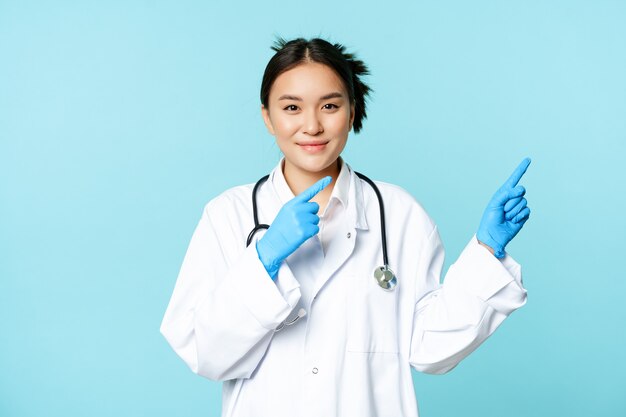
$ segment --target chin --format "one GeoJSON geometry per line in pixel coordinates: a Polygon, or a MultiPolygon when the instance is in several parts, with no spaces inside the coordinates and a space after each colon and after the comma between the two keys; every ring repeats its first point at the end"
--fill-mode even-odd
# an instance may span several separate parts
{"type": "Polygon", "coordinates": [[[336,162],[337,158],[335,158],[330,160],[326,160],[323,162],[308,164],[306,164],[304,168],[308,170],[306,171],[313,172],[321,172],[333,166],[336,162]]]}
{"type": "Polygon", "coordinates": [[[306,158],[309,160],[302,160],[302,159],[295,161],[291,160],[289,163],[293,166],[303,171],[316,173],[321,172],[329,168],[332,164],[336,162],[337,158],[327,158],[306,158]]]}

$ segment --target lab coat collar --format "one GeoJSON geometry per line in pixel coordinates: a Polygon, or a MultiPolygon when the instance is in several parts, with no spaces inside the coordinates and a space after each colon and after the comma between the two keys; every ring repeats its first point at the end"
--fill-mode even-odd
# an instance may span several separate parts
{"type": "MultiPolygon", "coordinates": [[[[362,182],[348,164],[340,157],[341,167],[335,186],[331,195],[330,200],[337,199],[344,207],[347,211],[348,218],[352,227],[364,230],[368,229],[363,198],[362,182]]],[[[280,200],[281,206],[295,197],[287,183],[283,171],[284,158],[283,156],[277,165],[270,174],[269,182],[272,184],[280,200]]]]}

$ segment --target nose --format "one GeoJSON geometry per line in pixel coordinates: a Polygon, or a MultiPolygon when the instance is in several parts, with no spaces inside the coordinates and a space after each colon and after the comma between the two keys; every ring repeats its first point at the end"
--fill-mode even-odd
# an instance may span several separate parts
{"type": "Polygon", "coordinates": [[[312,110],[312,111],[307,112],[304,122],[303,127],[303,133],[314,136],[324,131],[322,123],[316,111],[312,110]]]}

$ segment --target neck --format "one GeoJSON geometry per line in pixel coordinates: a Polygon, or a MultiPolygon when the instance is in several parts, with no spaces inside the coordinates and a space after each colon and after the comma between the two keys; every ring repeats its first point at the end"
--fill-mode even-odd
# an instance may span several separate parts
{"type": "Polygon", "coordinates": [[[319,172],[310,172],[302,170],[290,164],[285,160],[282,167],[284,177],[289,187],[295,196],[297,196],[322,178],[327,176],[331,176],[332,180],[330,184],[314,197],[311,201],[317,202],[320,206],[320,214],[322,213],[331,195],[340,171],[342,160],[339,158],[327,168],[319,172]]]}

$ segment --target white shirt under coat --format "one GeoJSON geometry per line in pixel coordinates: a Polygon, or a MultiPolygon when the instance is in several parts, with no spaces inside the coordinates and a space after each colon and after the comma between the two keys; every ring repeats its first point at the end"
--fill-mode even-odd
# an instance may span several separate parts
{"type": "MultiPolygon", "coordinates": [[[[399,280],[395,292],[382,291],[373,276],[374,269],[382,264],[379,203],[372,188],[357,177],[345,161],[325,211],[320,216],[320,233],[307,241],[282,264],[275,282],[270,278],[256,254],[255,243],[263,234],[261,230],[247,249],[244,242],[254,225],[251,198],[253,184],[235,187],[214,198],[205,207],[186,254],[160,330],[175,351],[195,373],[223,383],[222,417],[257,416],[362,416],[418,416],[411,367],[426,373],[445,373],[478,347],[512,312],[526,303],[526,292],[522,284],[520,265],[507,255],[499,261],[473,237],[439,284],[445,252],[435,224],[416,200],[399,186],[376,181],[385,203],[389,264],[399,280]],[[276,332],[283,321],[291,321],[302,307],[307,315],[276,332]]],[[[282,174],[282,158],[258,193],[259,222],[271,224],[282,205],[294,197],[282,174]]]]}

